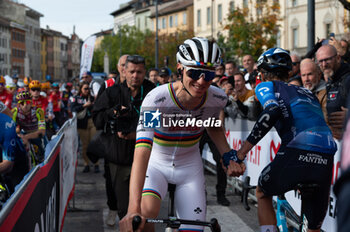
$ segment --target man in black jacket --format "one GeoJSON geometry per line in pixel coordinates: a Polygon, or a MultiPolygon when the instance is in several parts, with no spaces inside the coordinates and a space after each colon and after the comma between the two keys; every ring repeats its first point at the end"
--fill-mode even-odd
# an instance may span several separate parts
{"type": "Polygon", "coordinates": [[[331,45],[324,45],[319,48],[316,54],[317,62],[327,82],[327,102],[328,124],[333,133],[333,137],[337,139],[341,139],[345,121],[346,111],[347,113],[346,102],[350,87],[350,65],[342,62],[341,57],[337,54],[337,50],[331,45]]]}
{"type": "Polygon", "coordinates": [[[118,216],[121,218],[127,213],[129,194],[129,182],[131,167],[133,160],[134,149],[136,136],[136,130],[142,101],[150,90],[154,88],[153,83],[144,79],[146,72],[145,65],[145,61],[143,57],[136,55],[126,57],[125,70],[126,80],[120,84],[116,84],[111,87],[106,89],[96,101],[93,112],[93,119],[97,129],[104,130],[102,141],[105,142],[104,146],[109,149],[106,158],[110,161],[109,166],[111,174],[112,183],[117,199],[118,216]]]}

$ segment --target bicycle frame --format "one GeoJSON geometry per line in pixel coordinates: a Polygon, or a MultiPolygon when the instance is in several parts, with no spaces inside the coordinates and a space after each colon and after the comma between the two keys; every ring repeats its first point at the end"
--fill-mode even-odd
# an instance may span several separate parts
{"type": "Polygon", "coordinates": [[[300,218],[287,201],[284,196],[278,196],[277,199],[277,212],[276,210],[277,228],[278,226],[280,232],[288,232],[287,220],[287,215],[289,216],[290,220],[288,220],[289,224],[293,225],[293,230],[294,232],[298,232],[299,230],[295,228],[299,228],[300,220],[300,218]]]}

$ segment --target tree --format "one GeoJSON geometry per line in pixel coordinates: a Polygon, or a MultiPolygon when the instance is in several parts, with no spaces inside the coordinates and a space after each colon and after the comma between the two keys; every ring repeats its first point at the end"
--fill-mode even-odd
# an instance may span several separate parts
{"type": "MultiPolygon", "coordinates": [[[[115,35],[106,36],[103,40],[100,48],[94,51],[94,55],[92,67],[92,70],[99,72],[103,71],[103,58],[106,51],[108,53],[111,70],[115,70],[120,56],[120,48],[123,54],[137,54],[145,57],[147,69],[155,66],[155,33],[148,30],[145,32],[140,31],[135,27],[125,26],[121,27],[119,32],[115,35]]],[[[192,38],[194,34],[193,31],[178,31],[174,34],[170,35],[159,35],[159,60],[158,62],[160,67],[164,66],[163,60],[165,56],[169,56],[169,67],[172,71],[176,71],[176,64],[175,55],[177,51],[177,46],[182,43],[185,39],[192,38]]]]}
{"type": "Polygon", "coordinates": [[[241,57],[246,54],[251,54],[256,60],[262,52],[267,48],[275,46],[277,40],[277,36],[279,28],[278,21],[280,20],[279,15],[279,11],[280,7],[278,1],[261,0],[257,0],[255,7],[251,12],[248,7],[242,8],[244,9],[237,8],[230,13],[228,17],[229,23],[223,28],[228,31],[228,36],[219,35],[218,41],[219,46],[223,48],[225,57],[227,59],[234,59],[238,57],[241,57]],[[253,10],[255,10],[254,15],[256,16],[253,16],[253,10]]]}

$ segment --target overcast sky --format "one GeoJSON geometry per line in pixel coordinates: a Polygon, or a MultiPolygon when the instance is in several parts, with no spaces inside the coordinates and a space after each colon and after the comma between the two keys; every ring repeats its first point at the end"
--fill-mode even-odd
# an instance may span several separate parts
{"type": "Polygon", "coordinates": [[[46,28],[47,24],[51,29],[62,32],[64,35],[69,36],[73,33],[73,27],[75,24],[75,32],[80,38],[84,40],[90,35],[100,31],[109,29],[113,27],[113,17],[109,14],[118,9],[119,9],[119,5],[130,0],[57,0],[53,1],[43,0],[18,0],[19,3],[22,3],[44,15],[40,21],[41,28],[46,28]]]}

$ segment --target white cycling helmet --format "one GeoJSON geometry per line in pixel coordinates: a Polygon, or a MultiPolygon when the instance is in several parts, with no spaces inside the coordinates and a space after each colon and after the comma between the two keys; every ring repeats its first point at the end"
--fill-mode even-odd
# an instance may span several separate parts
{"type": "Polygon", "coordinates": [[[191,39],[187,39],[182,45],[178,46],[178,51],[176,55],[177,62],[182,64],[186,66],[196,66],[204,68],[212,69],[220,64],[221,54],[220,48],[218,46],[215,42],[212,42],[205,38],[195,37],[191,39]]]}

